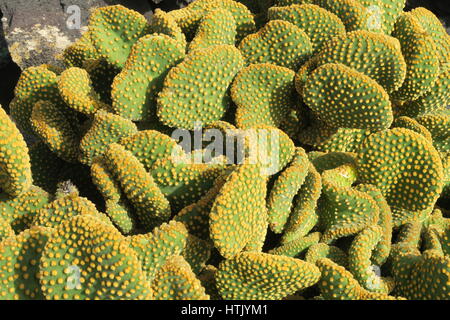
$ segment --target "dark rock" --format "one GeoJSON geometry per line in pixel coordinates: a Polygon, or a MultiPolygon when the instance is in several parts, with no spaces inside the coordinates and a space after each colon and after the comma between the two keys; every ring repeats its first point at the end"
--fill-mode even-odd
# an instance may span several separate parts
{"type": "MultiPolygon", "coordinates": [[[[11,62],[11,58],[10,57],[9,52],[3,30],[4,29],[0,28],[0,69],[5,67],[11,62]]],[[[3,17],[0,11],[0,18],[2,18],[3,17]]]]}
{"type": "Polygon", "coordinates": [[[182,8],[186,6],[190,3],[194,1],[195,0],[149,0],[151,5],[153,9],[159,8],[165,11],[169,11],[178,9],[182,8]]]}
{"type": "Polygon", "coordinates": [[[9,109],[9,104],[14,96],[14,89],[16,85],[21,72],[20,68],[9,58],[7,59],[10,62],[4,62],[4,63],[0,70],[1,77],[0,86],[0,104],[8,113],[9,109]]]}

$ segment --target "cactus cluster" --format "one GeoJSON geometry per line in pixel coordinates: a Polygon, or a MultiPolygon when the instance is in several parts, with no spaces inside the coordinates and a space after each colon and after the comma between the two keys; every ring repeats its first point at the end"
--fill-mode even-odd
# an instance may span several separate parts
{"type": "Polygon", "coordinates": [[[92,14],[87,32],[61,55],[66,68],[43,65],[24,70],[18,82],[9,115],[0,109],[0,299],[153,299],[157,300],[256,299],[335,299],[378,300],[405,299],[450,299],[450,112],[445,107],[450,104],[450,38],[435,16],[422,7],[404,13],[405,1],[321,0],[196,0],[184,8],[168,12],[157,10],[149,22],[136,12],[119,5],[97,8],[92,14]],[[35,136],[37,141],[27,145],[22,134],[35,136]],[[212,140],[219,149],[210,149],[212,140]]]}

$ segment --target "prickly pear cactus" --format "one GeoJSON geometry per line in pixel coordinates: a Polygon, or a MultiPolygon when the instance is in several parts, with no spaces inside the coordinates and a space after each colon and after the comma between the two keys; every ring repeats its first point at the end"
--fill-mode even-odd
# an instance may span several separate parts
{"type": "Polygon", "coordinates": [[[183,62],[170,70],[164,80],[163,88],[158,97],[157,104],[157,115],[161,122],[167,126],[183,128],[191,130],[195,128],[195,121],[207,124],[222,118],[230,106],[230,99],[228,93],[228,87],[236,74],[243,67],[243,59],[240,51],[233,46],[227,45],[218,45],[190,53],[183,62]],[[199,96],[198,92],[203,94],[199,96]]]}
{"type": "Polygon", "coordinates": [[[181,62],[185,55],[183,46],[176,40],[168,36],[160,34],[156,35],[150,35],[143,37],[134,45],[123,70],[114,79],[112,87],[113,110],[118,114],[131,120],[150,120],[156,118],[156,102],[157,94],[161,91],[164,79],[171,68],[181,62]],[[170,52],[173,54],[166,54],[170,52]]]}
{"type": "Polygon", "coordinates": [[[0,107],[0,125],[2,129],[0,135],[0,159],[1,163],[0,174],[0,188],[12,196],[17,196],[24,192],[31,187],[32,179],[30,159],[27,146],[21,134],[15,125],[6,113],[4,109],[0,107]]]}
{"type": "Polygon", "coordinates": [[[450,38],[438,18],[424,7],[404,12],[405,0],[197,0],[169,13],[157,8],[150,19],[119,4],[93,9],[86,32],[59,55],[63,67],[43,64],[22,71],[11,104],[0,111],[0,299],[135,300],[360,300],[449,299],[450,204],[450,89],[450,38]]]}

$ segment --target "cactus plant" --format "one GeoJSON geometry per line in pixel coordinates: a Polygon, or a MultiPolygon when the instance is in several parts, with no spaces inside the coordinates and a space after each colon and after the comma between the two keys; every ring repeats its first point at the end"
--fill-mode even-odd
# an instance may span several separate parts
{"type": "Polygon", "coordinates": [[[312,4],[295,5],[281,7],[273,7],[268,10],[269,20],[282,20],[290,22],[305,31],[311,41],[313,54],[320,52],[323,46],[334,37],[345,33],[345,27],[342,21],[334,14],[316,5],[312,4]]]}
{"type": "Polygon", "coordinates": [[[311,56],[312,52],[312,45],[310,39],[304,31],[290,22],[279,20],[272,20],[257,32],[248,36],[241,41],[238,48],[242,53],[247,64],[260,63],[270,63],[295,70],[311,56]],[[286,52],[282,55],[277,55],[276,52],[282,50],[286,52]]]}
{"type": "Polygon", "coordinates": [[[112,107],[115,113],[132,120],[150,120],[156,118],[156,102],[157,94],[161,91],[164,78],[172,67],[179,63],[184,57],[184,47],[176,40],[167,35],[150,35],[143,37],[134,45],[123,69],[114,79],[111,92],[113,102],[112,107]],[[167,52],[173,52],[169,56],[167,52]]]}
{"type": "Polygon", "coordinates": [[[217,273],[216,279],[219,292],[225,299],[276,299],[291,294],[300,289],[309,287],[316,283],[320,277],[320,273],[317,267],[307,262],[297,259],[285,256],[253,252],[244,252],[231,259],[226,260],[220,264],[217,273]],[[243,282],[252,283],[248,286],[244,286],[243,282]]]}
{"type": "Polygon", "coordinates": [[[239,50],[232,46],[228,45],[218,45],[201,50],[197,50],[189,54],[184,61],[177,66],[171,69],[164,80],[162,91],[159,94],[157,102],[157,114],[161,122],[166,125],[172,127],[178,127],[188,129],[194,129],[196,121],[208,124],[222,118],[229,107],[230,99],[227,93],[228,87],[232,80],[243,64],[243,59],[239,50]],[[197,92],[208,92],[209,94],[198,95],[197,92]],[[198,80],[192,82],[192,77],[198,80]],[[213,86],[209,86],[210,83],[216,83],[213,86]],[[191,86],[184,86],[189,83],[191,86]]]}
{"type": "Polygon", "coordinates": [[[0,299],[317,299],[393,300],[398,299],[449,299],[449,247],[450,151],[448,123],[450,38],[434,15],[422,7],[403,13],[404,0],[195,0],[183,8],[169,12],[157,9],[149,21],[137,12],[117,4],[93,10],[87,31],[58,57],[65,66],[41,65],[23,70],[8,111],[0,110],[0,266],[0,299]]]}

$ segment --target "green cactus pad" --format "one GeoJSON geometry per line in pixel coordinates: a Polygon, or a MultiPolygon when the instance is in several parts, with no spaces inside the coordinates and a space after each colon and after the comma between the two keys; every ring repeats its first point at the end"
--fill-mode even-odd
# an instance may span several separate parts
{"type": "Polygon", "coordinates": [[[133,212],[130,205],[126,201],[105,200],[105,211],[106,215],[110,218],[111,222],[115,225],[122,234],[129,234],[136,229],[136,225],[133,212]]]}
{"type": "Polygon", "coordinates": [[[261,64],[253,64],[240,71],[233,82],[231,89],[231,97],[233,101],[237,106],[236,115],[236,123],[237,127],[245,129],[256,125],[263,124],[271,126],[280,127],[282,123],[288,115],[289,110],[289,106],[294,106],[294,96],[295,92],[293,80],[295,74],[292,70],[282,67],[267,63],[261,64]]]}
{"type": "Polygon", "coordinates": [[[33,182],[33,184],[42,188],[46,191],[52,193],[56,191],[56,186],[59,181],[59,172],[64,167],[65,162],[54,154],[47,146],[44,142],[40,141],[34,144],[29,148],[29,152],[33,182]]]}
{"type": "MultiPolygon", "coordinates": [[[[237,33],[236,38],[237,42],[241,41],[244,37],[251,33],[255,32],[255,25],[254,16],[246,6],[238,2],[231,0],[198,0],[193,2],[187,7],[188,11],[192,10],[194,16],[201,17],[208,12],[218,8],[226,9],[232,14],[236,24],[237,33]],[[197,14],[201,13],[200,16],[197,14]]],[[[200,19],[197,20],[200,22],[200,19]]]]}
{"type": "Polygon", "coordinates": [[[2,284],[2,289],[0,293],[1,300],[43,300],[44,298],[37,275],[39,271],[39,263],[44,247],[46,243],[53,233],[52,229],[41,227],[33,227],[24,231],[17,235],[0,242],[0,281],[2,284]]]}
{"type": "Polygon", "coordinates": [[[439,255],[443,256],[444,252],[442,246],[439,236],[439,228],[435,225],[429,225],[431,226],[424,228],[422,239],[423,237],[423,247],[424,251],[432,250],[434,251],[439,255]]]}
{"type": "Polygon", "coordinates": [[[192,51],[198,49],[203,49],[211,46],[225,44],[230,45],[234,45],[237,33],[236,30],[236,24],[232,14],[227,9],[218,8],[207,13],[202,19],[197,29],[195,37],[190,43],[188,47],[188,51],[192,51]]]}
{"type": "Polygon", "coordinates": [[[419,22],[425,30],[433,39],[435,43],[441,65],[449,64],[450,58],[450,38],[442,24],[440,20],[430,11],[422,7],[418,7],[420,8],[416,8],[410,12],[419,22]]]}
{"type": "Polygon", "coordinates": [[[334,38],[330,40],[318,56],[318,66],[329,63],[343,64],[360,72],[373,79],[389,93],[398,90],[403,83],[406,75],[407,66],[402,53],[400,44],[397,39],[381,34],[361,30],[348,33],[334,38]]]}
{"type": "Polygon", "coordinates": [[[9,223],[16,233],[20,232],[31,226],[33,220],[40,210],[50,202],[50,195],[39,187],[31,186],[27,191],[15,197],[8,196],[3,194],[0,197],[0,216],[9,222],[9,223]]]}
{"type": "Polygon", "coordinates": [[[180,255],[186,246],[188,235],[186,227],[181,223],[175,221],[171,221],[168,223],[164,223],[149,233],[142,235],[138,235],[127,237],[127,240],[129,244],[136,252],[149,281],[153,280],[157,272],[165,263],[168,258],[173,255],[180,255]]]}
{"type": "Polygon", "coordinates": [[[156,9],[153,14],[151,18],[149,29],[151,33],[156,33],[161,35],[166,35],[176,40],[183,49],[183,52],[187,44],[185,35],[183,34],[182,30],[175,20],[170,14],[163,11],[159,9],[156,9]]]}
{"type": "Polygon", "coordinates": [[[406,77],[404,82],[400,88],[391,94],[391,97],[397,100],[415,100],[428,91],[439,74],[439,58],[435,53],[437,49],[435,44],[431,35],[427,33],[414,16],[409,13],[403,13],[396,21],[392,36],[398,39],[400,43],[403,56],[404,56],[407,67],[406,77]]]}
{"type": "Polygon", "coordinates": [[[242,132],[248,149],[244,163],[259,164],[261,168],[261,174],[265,176],[270,176],[276,174],[285,168],[288,163],[293,159],[295,152],[295,146],[293,142],[286,133],[279,129],[271,126],[263,125],[259,125],[246,129],[242,132]]]}
{"type": "Polygon", "coordinates": [[[109,145],[105,153],[104,158],[107,168],[119,182],[122,189],[136,210],[139,220],[149,232],[157,224],[168,219],[171,213],[170,205],[168,201],[164,196],[152,177],[145,169],[141,163],[128,151],[118,144],[114,143],[109,145]]]}
{"type": "Polygon", "coordinates": [[[388,289],[382,278],[376,274],[372,267],[371,257],[373,251],[381,239],[382,231],[380,227],[376,225],[373,225],[360,232],[354,239],[348,251],[348,269],[353,275],[355,279],[359,282],[361,286],[370,291],[375,292],[381,292],[386,293],[388,289]]]}
{"type": "Polygon", "coordinates": [[[429,141],[421,135],[410,130],[401,128],[394,129],[372,134],[363,142],[358,158],[358,172],[359,180],[363,183],[372,184],[380,189],[390,206],[412,211],[423,210],[433,205],[442,190],[443,174],[442,164],[438,153],[429,141]],[[416,197],[410,197],[412,191],[416,197]]]}
{"type": "Polygon", "coordinates": [[[72,67],[62,72],[58,79],[58,87],[60,95],[66,104],[71,108],[77,111],[88,115],[93,114],[102,109],[108,109],[109,107],[100,101],[100,97],[94,90],[92,86],[92,82],[87,71],[83,69],[75,67],[72,67]]]}
{"type": "Polygon", "coordinates": [[[31,126],[30,120],[34,104],[41,100],[47,100],[56,103],[60,103],[61,101],[57,85],[57,74],[51,70],[50,66],[42,65],[41,66],[28,68],[22,72],[18,82],[15,88],[15,99],[11,102],[10,109],[11,116],[18,124],[21,129],[28,133],[33,133],[33,129],[31,126]]]}
{"type": "Polygon", "coordinates": [[[319,284],[321,294],[325,299],[334,300],[356,300],[360,299],[362,289],[357,281],[348,270],[327,258],[320,258],[316,263],[322,274],[319,284]]]}
{"type": "Polygon", "coordinates": [[[211,255],[211,251],[214,247],[210,241],[203,240],[192,235],[189,235],[187,238],[185,247],[181,254],[191,267],[193,272],[197,275],[206,267],[206,263],[209,259],[211,255]]]}
{"type": "Polygon", "coordinates": [[[322,181],[321,176],[317,171],[312,164],[309,164],[308,171],[303,184],[297,194],[296,199],[294,199],[294,206],[290,215],[282,236],[282,243],[285,244],[307,235],[318,222],[318,217],[316,210],[317,202],[320,196],[322,187],[322,181]]]}
{"type": "Polygon", "coordinates": [[[222,299],[217,289],[216,284],[216,280],[215,280],[217,269],[216,267],[211,265],[207,265],[203,271],[198,275],[198,279],[201,281],[202,285],[205,289],[206,294],[210,295],[210,300],[222,300],[222,299]]]}
{"type": "Polygon", "coordinates": [[[79,196],[77,192],[72,192],[67,195],[57,199],[40,209],[36,214],[33,220],[33,225],[55,228],[59,226],[62,222],[78,215],[92,215],[101,220],[107,221],[107,217],[105,217],[98,211],[93,203],[87,199],[79,196]]]}
{"type": "Polygon", "coordinates": [[[103,157],[99,157],[94,159],[92,164],[90,168],[91,172],[92,181],[102,195],[105,200],[112,200],[116,202],[120,200],[122,194],[119,182],[115,180],[112,174],[108,169],[103,157]]]}
{"type": "Polygon", "coordinates": [[[269,224],[268,223],[268,216],[266,207],[262,207],[259,215],[254,225],[253,233],[250,238],[243,250],[243,251],[258,252],[262,252],[264,246],[268,231],[269,224]]]}
{"type": "Polygon", "coordinates": [[[326,139],[315,146],[319,150],[325,152],[357,152],[359,149],[362,142],[366,138],[371,134],[371,131],[362,129],[339,128],[339,129],[327,137],[326,139]]]}
{"type": "Polygon", "coordinates": [[[210,234],[215,246],[223,257],[230,258],[241,252],[252,238],[257,228],[257,223],[260,215],[265,209],[266,186],[265,179],[261,176],[259,166],[245,164],[236,168],[228,177],[215,200],[210,213],[210,234]]]}
{"type": "Polygon", "coordinates": [[[401,226],[407,223],[410,223],[418,221],[422,221],[430,217],[432,212],[433,207],[430,207],[424,210],[408,210],[400,208],[392,207],[392,211],[393,221],[394,226],[397,227],[401,226]]]}
{"type": "Polygon", "coordinates": [[[290,22],[279,20],[272,20],[257,32],[248,36],[242,40],[238,47],[244,57],[247,64],[260,63],[270,63],[291,69],[296,70],[312,55],[312,45],[308,36],[304,31],[290,22]]]}
{"type": "Polygon", "coordinates": [[[270,227],[273,232],[278,233],[282,232],[289,218],[293,203],[293,199],[297,194],[303,183],[308,173],[309,165],[309,160],[303,148],[297,147],[294,158],[290,164],[286,167],[276,179],[272,188],[269,193],[267,202],[269,222],[270,227]]]}
{"type": "MultiPolygon", "coordinates": [[[[319,146],[326,143],[329,138],[333,146],[333,137],[338,131],[338,129],[331,127],[321,120],[308,109],[304,111],[307,118],[304,125],[299,128],[299,132],[297,134],[297,140],[302,144],[315,147],[319,146]]],[[[346,129],[349,130],[360,130],[358,129],[346,129]]],[[[342,135],[337,137],[342,138],[342,135]]],[[[344,144],[343,148],[347,147],[344,144]]],[[[341,128],[342,131],[345,128],[341,128]]],[[[304,107],[305,109],[308,107],[304,107]]]]}
{"type": "Polygon", "coordinates": [[[168,136],[160,132],[153,130],[143,130],[145,131],[140,131],[134,135],[120,140],[120,144],[124,146],[126,150],[130,151],[144,166],[146,170],[150,172],[153,166],[157,160],[164,159],[182,152],[181,147],[179,147],[175,140],[168,136]]]}
{"type": "Polygon", "coordinates": [[[428,113],[432,113],[440,110],[445,108],[450,102],[450,92],[448,89],[450,85],[450,67],[446,65],[441,67],[441,71],[439,75],[436,80],[428,90],[421,96],[418,99],[401,106],[399,110],[401,114],[413,117],[419,116],[428,113]]]}
{"type": "Polygon", "coordinates": [[[385,22],[385,32],[390,35],[392,31],[395,23],[403,11],[406,5],[407,0],[382,0],[382,6],[383,4],[384,13],[383,11],[385,22]]]}
{"type": "Polygon", "coordinates": [[[281,7],[273,7],[268,10],[269,20],[282,20],[290,22],[305,31],[311,42],[312,46],[312,53],[315,54],[321,51],[325,43],[332,39],[333,37],[345,34],[345,27],[341,20],[334,14],[316,5],[311,4],[295,5],[281,7]]]}
{"type": "Polygon", "coordinates": [[[54,104],[49,101],[39,101],[34,106],[31,117],[31,124],[35,132],[47,145],[47,146],[61,158],[66,161],[72,163],[76,163],[78,158],[80,138],[76,125],[71,118],[68,117],[68,113],[59,105],[54,104]]]}
{"type": "Polygon", "coordinates": [[[94,60],[98,58],[98,54],[95,48],[94,48],[90,39],[90,32],[84,32],[82,36],[74,43],[65,49],[62,54],[62,58],[65,64],[68,68],[75,67],[82,68],[84,64],[87,60],[94,60]]]}
{"type": "Polygon", "coordinates": [[[222,164],[212,165],[205,163],[192,163],[187,154],[179,159],[170,157],[156,161],[151,171],[156,183],[160,188],[162,192],[169,200],[174,211],[178,211],[187,206],[201,199],[213,185],[216,178],[223,173],[224,166],[222,164]]]}
{"type": "Polygon", "coordinates": [[[342,22],[345,26],[347,32],[359,30],[366,30],[370,29],[369,20],[370,16],[366,9],[360,4],[358,0],[341,0],[337,1],[333,0],[311,0],[312,3],[321,7],[334,14],[339,17],[342,22]]]}
{"type": "Polygon", "coordinates": [[[450,126],[450,114],[447,109],[441,112],[437,112],[433,114],[428,114],[417,117],[416,119],[419,124],[425,127],[428,132],[430,132],[433,143],[435,147],[439,152],[446,153],[450,152],[450,132],[448,129],[450,126]]]}
{"type": "Polygon", "coordinates": [[[136,252],[130,248],[121,234],[113,226],[105,224],[92,215],[78,215],[61,223],[48,241],[43,251],[39,267],[40,271],[39,276],[41,287],[46,299],[71,299],[75,300],[96,299],[152,299],[152,294],[149,283],[146,278],[136,252]]]}
{"type": "Polygon", "coordinates": [[[319,173],[321,173],[327,170],[331,170],[346,164],[350,164],[352,165],[356,164],[356,154],[348,152],[330,152],[326,153],[320,152],[315,152],[313,151],[308,153],[308,157],[311,162],[319,173]]]}
{"type": "Polygon", "coordinates": [[[387,34],[390,34],[398,17],[402,12],[405,6],[406,2],[405,0],[357,0],[361,5],[365,7],[367,12],[369,16],[368,21],[369,25],[369,29],[372,29],[377,32],[383,32],[387,34]]]}
{"type": "Polygon", "coordinates": [[[415,253],[419,252],[418,250],[419,242],[420,242],[423,229],[423,223],[420,221],[411,221],[404,224],[400,227],[396,242],[393,246],[393,251],[391,257],[393,258],[397,255],[402,254],[407,252],[410,253],[415,253]]]}
{"type": "Polygon", "coordinates": [[[183,208],[174,218],[175,221],[178,221],[183,223],[189,231],[189,233],[204,240],[210,239],[209,228],[209,217],[214,201],[226,180],[227,175],[225,174],[218,177],[215,181],[213,186],[201,199],[194,203],[183,208]]]}
{"type": "Polygon", "coordinates": [[[324,231],[321,241],[327,243],[339,238],[355,234],[378,221],[379,215],[379,209],[377,204],[369,194],[358,190],[352,186],[356,179],[356,169],[353,165],[347,164],[331,170],[327,170],[322,173],[322,180],[323,186],[321,198],[319,199],[317,211],[319,216],[319,225],[324,231]]]}
{"type": "Polygon", "coordinates": [[[388,94],[376,81],[357,71],[341,64],[328,63],[321,66],[311,73],[304,87],[304,101],[311,108],[314,113],[330,126],[361,129],[378,130],[388,128],[393,121],[393,117],[391,105],[388,94]],[[360,100],[352,100],[352,96],[359,96],[360,100]]]}
{"type": "Polygon", "coordinates": [[[450,269],[450,257],[441,255],[437,250],[427,250],[421,254],[412,248],[402,251],[401,249],[393,258],[393,276],[397,285],[395,291],[408,299],[415,300],[449,300],[450,281],[449,271],[450,269]]]}
{"type": "Polygon", "coordinates": [[[362,184],[357,187],[359,191],[364,192],[368,194],[374,199],[378,206],[379,210],[379,214],[378,225],[381,229],[381,236],[379,241],[372,253],[371,260],[374,264],[380,266],[384,264],[390,253],[391,247],[393,227],[393,215],[391,210],[386,200],[379,189],[371,185],[366,185],[362,184]]]}
{"type": "Polygon", "coordinates": [[[0,135],[0,161],[1,165],[0,172],[0,188],[5,192],[12,196],[17,196],[29,189],[32,183],[32,176],[30,160],[28,153],[28,148],[23,137],[13,121],[9,117],[3,108],[0,105],[0,126],[2,129],[0,135]]]}
{"type": "Polygon", "coordinates": [[[137,121],[148,120],[153,120],[156,116],[156,102],[157,94],[161,91],[164,79],[171,68],[181,62],[185,55],[183,46],[176,40],[166,35],[160,34],[153,34],[142,37],[133,47],[123,70],[115,77],[112,87],[113,110],[119,115],[126,118],[137,121]]]}
{"type": "Polygon", "coordinates": [[[205,293],[205,289],[202,285],[199,279],[197,279],[189,264],[183,257],[174,255],[166,260],[165,264],[164,264],[156,275],[154,280],[152,283],[152,288],[154,292],[154,298],[157,300],[209,300],[209,296],[205,293]]]}
{"type": "Polygon", "coordinates": [[[227,93],[228,87],[236,74],[243,67],[243,58],[238,49],[229,45],[218,45],[201,50],[197,50],[188,55],[184,61],[170,70],[163,84],[163,89],[160,93],[157,102],[157,114],[161,122],[168,126],[189,129],[194,129],[196,122],[201,122],[205,125],[222,118],[229,107],[230,99],[227,93]]]}
{"type": "Polygon", "coordinates": [[[440,242],[442,246],[443,252],[445,255],[449,256],[450,254],[450,226],[448,223],[447,226],[439,235],[440,242]]]}
{"type": "Polygon", "coordinates": [[[0,217],[0,242],[5,239],[12,236],[15,236],[15,233],[10,224],[6,219],[1,216],[0,217]]]}
{"type": "Polygon", "coordinates": [[[309,247],[306,253],[305,257],[305,261],[315,264],[320,259],[325,258],[329,259],[338,265],[346,267],[348,263],[348,257],[346,253],[341,249],[339,247],[328,245],[324,243],[317,243],[309,247]]]}
{"type": "Polygon", "coordinates": [[[405,116],[401,116],[396,118],[394,122],[392,127],[399,128],[405,128],[416,132],[422,135],[428,140],[431,142],[433,142],[432,136],[430,132],[426,127],[422,125],[415,119],[405,116]]]}
{"type": "MultiPolygon", "coordinates": [[[[311,73],[313,71],[318,67],[318,55],[314,55],[305,62],[297,71],[296,75],[294,79],[294,83],[296,90],[301,97],[303,97],[303,89],[308,77],[311,73]]],[[[302,99],[300,99],[298,109],[300,111],[304,111],[308,110],[305,108],[307,108],[302,99]]]]}
{"type": "Polygon", "coordinates": [[[83,67],[89,74],[92,84],[94,90],[98,95],[103,103],[108,105],[107,110],[112,110],[112,103],[111,90],[114,79],[121,70],[121,69],[111,65],[105,58],[100,57],[100,58],[94,60],[90,60],[86,61],[83,67]]]}
{"type": "Polygon", "coordinates": [[[94,11],[90,17],[89,26],[90,38],[94,47],[101,56],[105,57],[110,64],[119,68],[123,67],[132,48],[136,41],[143,36],[149,33],[149,27],[145,17],[135,11],[126,8],[121,5],[117,5],[99,8],[94,11]]]}
{"type": "Polygon", "coordinates": [[[442,159],[444,170],[444,176],[445,174],[444,183],[444,187],[441,196],[444,198],[450,198],[450,154],[446,154],[448,155],[442,158],[442,159]]]}
{"type": "Polygon", "coordinates": [[[384,293],[370,292],[361,287],[358,282],[349,271],[335,263],[331,260],[327,258],[322,258],[317,261],[317,265],[321,272],[322,276],[319,282],[318,281],[322,297],[329,300],[393,300],[400,299],[386,294],[384,293]]]}
{"type": "Polygon", "coordinates": [[[79,148],[80,150],[79,161],[85,164],[90,165],[95,157],[102,155],[109,144],[118,142],[123,138],[133,135],[139,131],[133,122],[118,115],[117,115],[103,111],[100,111],[95,114],[90,128],[81,140],[79,148]]]}
{"type": "Polygon", "coordinates": [[[264,253],[244,252],[233,258],[221,262],[216,275],[217,287],[220,294],[225,300],[267,300],[280,299],[292,294],[299,290],[312,286],[320,279],[320,273],[318,268],[311,264],[298,259],[280,255],[273,255],[264,253]]]}
{"type": "Polygon", "coordinates": [[[320,239],[321,235],[319,232],[315,232],[303,237],[301,237],[286,243],[269,251],[269,254],[289,256],[290,257],[297,257],[306,250],[313,245],[318,243],[320,239]]]}

